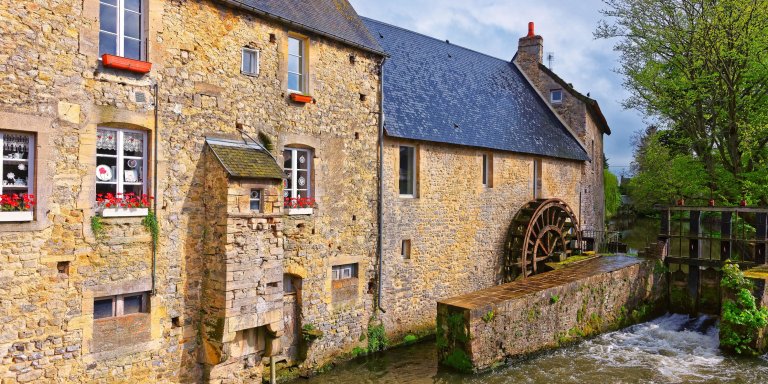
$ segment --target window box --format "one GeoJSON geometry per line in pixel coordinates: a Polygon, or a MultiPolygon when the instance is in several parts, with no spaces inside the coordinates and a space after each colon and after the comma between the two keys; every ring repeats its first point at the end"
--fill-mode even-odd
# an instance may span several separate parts
{"type": "Polygon", "coordinates": [[[27,222],[33,220],[33,211],[5,211],[0,213],[0,222],[27,222]]]}
{"type": "Polygon", "coordinates": [[[298,93],[291,93],[290,95],[290,99],[295,102],[302,103],[308,103],[312,102],[313,98],[311,96],[298,93]]]}
{"type": "Polygon", "coordinates": [[[287,213],[288,211],[288,215],[309,215],[313,214],[313,208],[309,207],[311,208],[288,208],[287,213]]]}
{"type": "Polygon", "coordinates": [[[115,208],[103,208],[101,211],[101,217],[142,217],[148,215],[148,208],[131,208],[117,207],[115,208]]]}
{"type": "Polygon", "coordinates": [[[144,74],[150,72],[152,64],[151,63],[133,59],[107,54],[102,54],[102,63],[105,67],[119,69],[144,74]]]}

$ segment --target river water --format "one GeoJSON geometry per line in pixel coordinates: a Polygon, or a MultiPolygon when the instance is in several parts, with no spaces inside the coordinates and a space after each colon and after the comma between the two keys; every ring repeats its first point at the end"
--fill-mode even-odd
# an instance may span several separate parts
{"type": "Polygon", "coordinates": [[[713,319],[703,317],[691,319],[684,315],[666,315],[652,321],[602,335],[562,349],[552,351],[492,372],[476,375],[462,375],[437,367],[434,340],[406,347],[397,348],[378,355],[358,359],[339,366],[329,372],[308,380],[300,379],[294,384],[305,383],[309,384],[328,383],[348,384],[369,383],[440,383],[495,384],[528,383],[544,384],[573,383],[768,383],[768,356],[749,359],[742,359],[723,356],[718,349],[718,331],[713,319]]]}

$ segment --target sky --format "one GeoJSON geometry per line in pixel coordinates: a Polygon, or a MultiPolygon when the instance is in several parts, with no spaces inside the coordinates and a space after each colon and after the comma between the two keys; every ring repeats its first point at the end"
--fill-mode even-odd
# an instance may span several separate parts
{"type": "Polygon", "coordinates": [[[631,138],[635,131],[640,131],[645,127],[642,116],[638,111],[624,109],[621,104],[629,95],[622,85],[622,76],[616,73],[619,55],[612,49],[616,41],[594,39],[593,33],[598,23],[603,17],[599,11],[605,7],[602,0],[357,0],[349,0],[359,14],[421,33],[499,58],[511,60],[517,49],[518,39],[527,34],[527,23],[532,20],[535,24],[535,32],[543,37],[545,57],[551,52],[555,55],[551,68],[583,94],[588,94],[598,101],[612,131],[611,136],[605,136],[604,150],[612,171],[618,175],[627,170],[632,160],[631,138]]]}

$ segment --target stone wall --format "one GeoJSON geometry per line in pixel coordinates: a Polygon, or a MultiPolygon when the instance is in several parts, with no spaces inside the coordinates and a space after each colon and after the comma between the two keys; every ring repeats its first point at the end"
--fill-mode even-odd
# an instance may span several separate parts
{"type": "MultiPolygon", "coordinates": [[[[409,333],[430,332],[434,330],[436,312],[435,301],[500,284],[504,245],[508,228],[518,209],[533,198],[533,163],[536,157],[529,155],[476,149],[435,143],[403,141],[388,137],[385,141],[384,165],[383,278],[382,306],[386,312],[383,317],[387,331],[395,337],[409,333]],[[398,189],[399,149],[400,144],[416,145],[417,171],[417,198],[400,198],[398,189]],[[492,155],[492,187],[482,186],[482,156],[485,152],[492,155]],[[406,260],[401,255],[401,241],[411,239],[411,256],[406,260]]],[[[542,158],[542,197],[563,199],[578,214],[578,190],[581,168],[581,162],[547,158],[542,158]]]]}
{"type": "MultiPolygon", "coordinates": [[[[209,226],[202,156],[206,134],[240,139],[238,127],[254,137],[261,131],[274,139],[276,157],[288,143],[315,147],[315,183],[319,206],[312,217],[292,220],[293,229],[301,219],[312,222],[313,232],[289,244],[290,270],[311,270],[310,292],[318,296],[304,301],[307,319],[335,332],[322,346],[310,352],[310,362],[319,361],[359,339],[371,306],[369,297],[360,292],[358,305],[344,309],[317,304],[331,301],[329,269],[337,257],[361,259],[361,287],[372,276],[368,260],[375,248],[375,152],[378,70],[379,57],[306,32],[309,43],[308,89],[315,101],[305,105],[290,103],[286,89],[287,35],[292,31],[285,25],[206,0],[186,2],[147,0],[150,73],[144,76],[103,68],[98,59],[99,0],[22,2],[6,0],[0,2],[0,95],[0,129],[36,133],[36,191],[39,201],[34,222],[18,224],[0,223],[0,380],[9,383],[42,380],[54,382],[193,382],[201,380],[201,312],[207,265],[214,266],[204,246],[209,226]],[[91,218],[97,215],[95,203],[96,128],[102,126],[140,130],[149,133],[149,176],[157,159],[157,186],[158,218],[160,231],[153,286],[151,240],[140,219],[104,218],[105,233],[98,238],[91,230],[91,218]],[[151,291],[150,341],[105,352],[93,352],[93,300],[100,295],[116,294],[130,288],[151,291]],[[240,74],[240,50],[245,45],[261,50],[261,73],[255,77],[240,74]],[[154,103],[159,103],[159,127],[154,126],[154,103]],[[58,273],[58,265],[69,261],[68,273],[58,273]],[[159,83],[159,98],[153,96],[152,82],[159,83]],[[153,146],[155,135],[159,135],[159,148],[153,146]],[[350,53],[358,57],[354,64],[349,61],[350,53]]],[[[240,218],[235,227],[249,230],[261,224],[240,218]]]]}
{"type": "Polygon", "coordinates": [[[662,268],[656,268],[660,260],[615,256],[592,259],[554,271],[462,296],[446,299],[438,303],[438,346],[441,363],[466,371],[481,371],[511,359],[518,358],[621,327],[644,321],[662,313],[666,308],[666,280],[662,268]]]}

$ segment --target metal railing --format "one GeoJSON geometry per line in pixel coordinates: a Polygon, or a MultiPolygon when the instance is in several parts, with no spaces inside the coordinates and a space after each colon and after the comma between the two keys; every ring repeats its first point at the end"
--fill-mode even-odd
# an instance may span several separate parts
{"type": "Polygon", "coordinates": [[[582,251],[593,251],[597,253],[627,253],[627,245],[620,242],[620,232],[614,231],[582,230],[582,251]]]}

